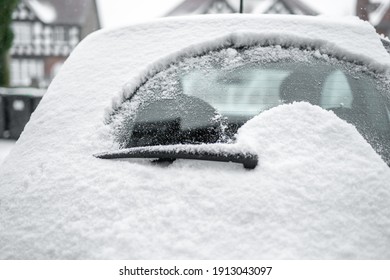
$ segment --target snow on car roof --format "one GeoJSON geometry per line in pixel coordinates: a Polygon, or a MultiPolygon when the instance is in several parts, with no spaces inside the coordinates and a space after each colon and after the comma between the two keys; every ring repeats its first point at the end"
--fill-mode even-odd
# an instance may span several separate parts
{"type": "Polygon", "coordinates": [[[388,167],[354,128],[331,113],[306,103],[279,106],[261,114],[241,128],[237,141],[255,148],[259,156],[259,166],[251,172],[236,164],[179,160],[168,167],[153,165],[147,160],[105,160],[94,158],[93,154],[117,148],[105,122],[105,111],[111,111],[113,100],[129,92],[148,77],[178,57],[200,53],[212,48],[225,45],[229,41],[237,45],[261,41],[262,33],[271,43],[318,46],[325,53],[366,63],[379,72],[388,70],[389,58],[371,25],[356,19],[340,20],[294,16],[214,15],[160,20],[115,30],[96,32],[81,43],[74,51],[50,86],[22,135],[0,169],[0,258],[120,259],[127,258],[389,258],[388,242],[390,217],[390,172],[388,167]]]}

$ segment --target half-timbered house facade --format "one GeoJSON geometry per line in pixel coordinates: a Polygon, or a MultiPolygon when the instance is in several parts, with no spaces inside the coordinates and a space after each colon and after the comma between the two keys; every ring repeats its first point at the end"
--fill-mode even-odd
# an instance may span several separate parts
{"type": "Polygon", "coordinates": [[[100,28],[99,19],[95,0],[21,0],[14,12],[12,16],[12,28],[14,32],[14,41],[10,53],[11,86],[23,86],[46,87],[75,46],[89,33],[100,28]]]}
{"type": "MultiPolygon", "coordinates": [[[[245,0],[243,13],[282,14],[289,14],[312,15],[317,15],[318,13],[306,4],[299,0],[245,0]]],[[[235,0],[185,0],[176,7],[165,16],[175,16],[195,14],[204,14],[227,13],[237,13],[240,9],[239,5],[241,1],[235,0]]]]}

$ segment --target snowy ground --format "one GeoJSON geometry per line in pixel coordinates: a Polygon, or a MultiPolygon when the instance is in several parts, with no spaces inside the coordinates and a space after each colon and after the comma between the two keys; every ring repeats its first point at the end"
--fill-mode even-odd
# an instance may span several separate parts
{"type": "Polygon", "coordinates": [[[15,143],[15,141],[13,140],[0,139],[0,168],[3,161],[10,151],[11,150],[15,143]]]}

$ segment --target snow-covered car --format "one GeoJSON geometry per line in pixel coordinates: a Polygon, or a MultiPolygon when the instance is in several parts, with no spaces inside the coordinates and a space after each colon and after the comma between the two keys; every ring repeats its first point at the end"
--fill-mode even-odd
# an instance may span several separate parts
{"type": "Polygon", "coordinates": [[[239,258],[300,259],[389,259],[390,255],[390,123],[389,81],[390,58],[372,26],[355,18],[337,19],[318,17],[284,16],[224,15],[163,19],[119,29],[97,32],[85,39],[73,52],[53,82],[0,171],[0,258],[108,259],[239,258]]]}

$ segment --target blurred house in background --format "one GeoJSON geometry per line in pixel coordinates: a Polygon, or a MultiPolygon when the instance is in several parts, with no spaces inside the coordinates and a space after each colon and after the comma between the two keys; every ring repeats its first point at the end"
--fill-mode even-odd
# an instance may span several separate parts
{"type": "Polygon", "coordinates": [[[14,33],[14,41],[10,53],[11,87],[27,86],[40,87],[46,88],[72,50],[86,35],[100,28],[100,22],[95,0],[21,0],[12,16],[12,26],[14,33]]]}
{"type": "MultiPolygon", "coordinates": [[[[244,0],[244,13],[282,14],[288,14],[311,15],[318,15],[318,13],[306,4],[299,0],[244,0]]],[[[165,16],[176,16],[194,14],[204,14],[227,13],[235,13],[239,12],[240,6],[239,8],[240,1],[236,0],[185,0],[165,16]]]]}
{"type": "Polygon", "coordinates": [[[6,138],[17,139],[20,135],[29,119],[31,114],[36,108],[49,84],[71,52],[80,41],[90,33],[100,28],[100,22],[95,0],[21,0],[12,15],[12,27],[14,34],[14,40],[10,52],[10,88],[0,88],[0,138],[6,138]]]}
{"type": "MultiPolygon", "coordinates": [[[[307,0],[244,0],[244,13],[281,14],[314,15],[327,14],[329,12],[323,10],[324,5],[318,6],[318,2],[307,0]]],[[[378,34],[383,34],[390,37],[390,0],[344,0],[349,9],[338,15],[351,16],[357,16],[364,20],[369,21],[377,30],[378,34]]],[[[224,13],[235,13],[239,12],[240,0],[183,0],[180,4],[165,16],[173,16],[224,13]]]]}
{"type": "Polygon", "coordinates": [[[357,0],[356,11],[356,15],[360,17],[361,19],[369,21],[377,30],[378,33],[383,34],[390,37],[390,0],[357,0]]]}

